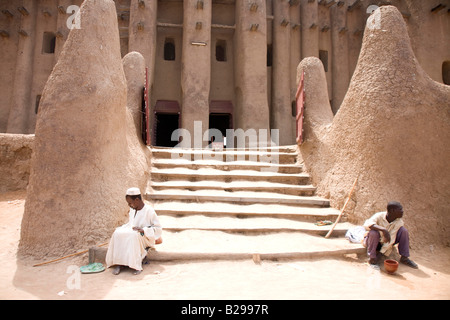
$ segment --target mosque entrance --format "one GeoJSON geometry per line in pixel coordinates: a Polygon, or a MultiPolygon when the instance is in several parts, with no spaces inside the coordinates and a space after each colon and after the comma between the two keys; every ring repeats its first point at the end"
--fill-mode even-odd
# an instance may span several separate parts
{"type": "Polygon", "coordinates": [[[153,119],[153,126],[152,143],[154,146],[171,147],[175,147],[178,143],[178,137],[173,137],[174,141],[172,141],[172,135],[176,129],[180,128],[180,122],[181,118],[180,113],[180,109],[179,105],[177,101],[166,101],[158,100],[154,108],[153,119]]]}
{"type": "Polygon", "coordinates": [[[218,143],[224,143],[224,147],[226,147],[226,139],[224,139],[226,136],[226,130],[228,129],[232,129],[232,119],[231,114],[225,114],[211,113],[209,116],[209,129],[216,129],[220,131],[221,135],[217,136],[216,132],[210,132],[210,141],[212,141],[218,143]]]}
{"type": "Polygon", "coordinates": [[[233,106],[231,101],[211,101],[210,107],[209,122],[209,129],[215,129],[219,131],[210,131],[210,142],[220,143],[224,143],[224,147],[226,147],[226,129],[233,129],[233,119],[232,115],[233,111],[233,106]]]}
{"type": "Polygon", "coordinates": [[[155,133],[156,137],[155,138],[155,146],[173,147],[178,144],[178,139],[172,142],[172,134],[175,130],[179,128],[179,114],[156,113],[155,116],[156,120],[155,133]]]}

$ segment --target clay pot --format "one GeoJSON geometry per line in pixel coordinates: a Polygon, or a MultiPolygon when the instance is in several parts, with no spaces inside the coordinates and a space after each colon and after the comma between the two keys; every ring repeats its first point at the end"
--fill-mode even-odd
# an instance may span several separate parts
{"type": "Polygon", "coordinates": [[[384,266],[386,271],[391,274],[395,273],[398,268],[399,263],[397,261],[389,259],[388,259],[384,261],[384,266]]]}

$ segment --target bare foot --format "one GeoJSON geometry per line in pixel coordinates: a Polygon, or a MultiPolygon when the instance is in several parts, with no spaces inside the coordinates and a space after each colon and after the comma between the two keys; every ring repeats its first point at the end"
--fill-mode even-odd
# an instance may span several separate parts
{"type": "Polygon", "coordinates": [[[113,275],[117,275],[121,272],[122,266],[118,266],[114,267],[114,268],[112,272],[113,275]]]}

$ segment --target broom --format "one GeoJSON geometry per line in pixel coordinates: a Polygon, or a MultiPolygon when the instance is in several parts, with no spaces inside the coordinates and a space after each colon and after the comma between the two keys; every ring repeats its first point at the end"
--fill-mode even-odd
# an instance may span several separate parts
{"type": "MultiPolygon", "coordinates": [[[[86,250],[85,250],[71,254],[70,254],[66,256],[62,257],[52,260],[40,263],[33,265],[33,267],[39,266],[47,264],[54,262],[55,262],[71,257],[76,256],[81,254],[86,253],[90,250],[88,249],[86,250]]],[[[98,247],[104,246],[108,244],[110,242],[108,242],[98,245],[98,247]]]]}

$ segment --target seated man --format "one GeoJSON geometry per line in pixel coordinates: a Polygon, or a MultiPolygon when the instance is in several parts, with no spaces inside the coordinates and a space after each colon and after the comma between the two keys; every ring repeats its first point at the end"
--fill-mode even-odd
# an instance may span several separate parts
{"type": "Polygon", "coordinates": [[[146,248],[155,246],[155,242],[160,239],[162,232],[161,226],[157,216],[153,208],[149,205],[143,202],[139,188],[129,188],[126,194],[126,200],[130,208],[129,215],[129,219],[128,223],[117,228],[114,232],[111,238],[106,256],[106,261],[107,267],[116,266],[113,270],[113,274],[117,275],[125,265],[133,269],[135,274],[139,274],[142,270],[142,260],[146,257],[147,253],[146,248]]]}
{"type": "Polygon", "coordinates": [[[369,232],[364,239],[364,245],[366,246],[369,257],[369,262],[372,266],[377,264],[377,250],[386,256],[389,256],[394,245],[398,243],[398,250],[401,257],[400,262],[417,269],[418,267],[416,263],[409,259],[409,235],[407,229],[402,225],[404,224],[402,219],[403,213],[403,206],[398,202],[392,201],[387,204],[387,212],[379,212],[375,214],[370,218],[365,221],[364,226],[369,232]]]}

